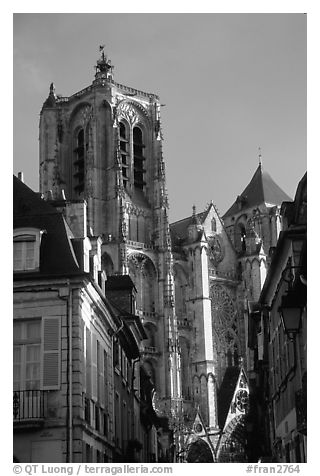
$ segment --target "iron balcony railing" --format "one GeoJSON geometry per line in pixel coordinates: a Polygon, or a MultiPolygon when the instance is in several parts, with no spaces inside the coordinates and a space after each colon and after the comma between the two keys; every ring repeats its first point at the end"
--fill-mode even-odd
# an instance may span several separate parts
{"type": "Polygon", "coordinates": [[[41,420],[45,418],[46,409],[47,401],[46,396],[46,392],[42,390],[22,390],[18,391],[13,391],[13,421],[16,422],[30,420],[41,420]]]}

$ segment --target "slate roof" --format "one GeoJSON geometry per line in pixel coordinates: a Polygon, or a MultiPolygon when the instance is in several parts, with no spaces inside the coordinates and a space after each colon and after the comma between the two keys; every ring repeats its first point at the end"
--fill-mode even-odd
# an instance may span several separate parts
{"type": "Polygon", "coordinates": [[[129,275],[110,275],[112,276],[108,276],[105,285],[105,289],[108,290],[118,290],[131,289],[135,289],[135,286],[132,280],[129,275]]]}
{"type": "Polygon", "coordinates": [[[201,225],[208,215],[209,209],[204,211],[196,214],[195,217],[192,215],[191,216],[170,224],[170,229],[171,239],[174,244],[182,243],[186,239],[188,235],[188,228],[193,222],[195,218],[201,225]]]}
{"type": "MultiPolygon", "coordinates": [[[[265,203],[272,205],[281,205],[285,201],[291,201],[292,199],[278,186],[267,172],[263,169],[260,163],[250,182],[240,196],[245,199],[243,209],[247,209],[265,203]]],[[[228,210],[223,217],[224,218],[238,213],[239,211],[237,199],[232,206],[228,210]]]]}
{"type": "Polygon", "coordinates": [[[28,227],[37,228],[44,231],[41,239],[40,252],[40,269],[38,272],[32,271],[15,273],[15,277],[20,275],[25,277],[27,274],[50,275],[67,275],[78,274],[81,272],[75,255],[71,241],[72,235],[62,214],[51,205],[41,198],[39,194],[33,191],[21,181],[17,177],[13,176],[13,229],[28,227]]]}
{"type": "Polygon", "coordinates": [[[223,429],[229,410],[230,406],[236,387],[237,383],[240,373],[240,367],[227,367],[222,383],[218,391],[218,423],[220,428],[223,429]]]}

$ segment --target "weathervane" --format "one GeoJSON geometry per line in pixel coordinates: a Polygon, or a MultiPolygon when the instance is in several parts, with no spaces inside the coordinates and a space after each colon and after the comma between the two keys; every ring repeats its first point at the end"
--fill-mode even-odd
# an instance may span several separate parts
{"type": "Polygon", "coordinates": [[[105,45],[100,45],[99,48],[99,52],[101,52],[101,57],[104,62],[106,59],[104,51],[105,45]]]}
{"type": "Polygon", "coordinates": [[[259,159],[259,165],[260,167],[262,163],[261,158],[262,160],[261,149],[260,145],[258,149],[259,153],[258,157],[259,159]]]}
{"type": "MultiPolygon", "coordinates": [[[[106,79],[112,79],[113,67],[113,66],[110,59],[107,59],[107,57],[105,53],[105,45],[103,44],[99,46],[99,51],[101,55],[101,56],[97,61],[95,68],[96,70],[96,74],[102,74],[102,75],[99,79],[105,80],[106,79]]],[[[96,75],[96,79],[98,79],[97,76],[96,75]]]]}

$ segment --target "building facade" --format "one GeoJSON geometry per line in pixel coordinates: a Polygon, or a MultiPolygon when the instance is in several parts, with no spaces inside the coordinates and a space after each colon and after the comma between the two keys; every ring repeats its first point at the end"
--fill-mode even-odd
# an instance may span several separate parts
{"type": "MultiPolygon", "coordinates": [[[[14,460],[22,462],[102,462],[122,460],[147,461],[155,459],[157,440],[148,441],[158,422],[152,412],[152,406],[140,396],[151,394],[140,379],[140,343],[146,336],[139,317],[134,314],[134,300],[131,308],[123,309],[115,306],[124,300],[116,298],[112,305],[105,296],[105,280],[100,267],[100,240],[86,236],[86,204],[82,201],[77,202],[77,218],[71,221],[72,231],[60,210],[62,203],[55,203],[58,209],[42,199],[14,176],[14,213],[13,250],[14,254],[13,353],[13,392],[14,460]]],[[[122,276],[118,287],[124,297],[129,276],[122,276]]],[[[66,217],[73,212],[75,204],[64,203],[66,217]]]]}
{"type": "Polygon", "coordinates": [[[212,202],[200,213],[194,208],[190,216],[169,225],[168,204],[164,160],[162,154],[162,135],[159,97],[115,82],[111,63],[102,49],[92,84],[69,97],[57,96],[53,83],[40,114],[40,191],[47,200],[54,202],[72,228],[76,228],[81,215],[81,237],[86,237],[97,252],[90,264],[110,302],[117,298],[112,315],[117,316],[116,308],[139,316],[142,326],[138,331],[140,342],[138,355],[121,346],[127,341],[120,329],[114,358],[115,366],[114,420],[117,424],[115,459],[124,458],[124,443],[132,440],[136,458],[141,437],[145,438],[142,451],[144,460],[159,460],[217,462],[245,461],[265,453],[263,445],[249,456],[248,412],[251,405],[251,390],[256,381],[255,352],[250,339],[251,303],[258,301],[282,226],[281,203],[290,200],[262,167],[260,158],[258,167],[248,185],[222,217],[212,202]],[[130,422],[135,421],[135,415],[129,413],[129,398],[121,398],[123,381],[129,389],[135,360],[128,366],[131,357],[140,361],[139,375],[141,392],[130,397],[133,407],[145,403],[146,415],[142,412],[142,436],[135,433],[130,422]],[[117,277],[129,276],[133,286],[127,296],[135,294],[135,310],[117,296],[117,277]],[[87,206],[85,215],[79,204],[85,201],[87,206]]]}
{"type": "Polygon", "coordinates": [[[267,333],[260,350],[260,355],[267,354],[268,368],[269,391],[264,393],[268,398],[268,419],[270,423],[269,435],[271,448],[271,453],[274,460],[280,462],[307,462],[307,456],[307,275],[307,175],[305,174],[298,186],[294,202],[284,202],[282,206],[283,229],[280,234],[273,258],[259,301],[262,319],[267,316],[266,324],[259,331],[267,333]]]}
{"type": "MultiPolygon", "coordinates": [[[[250,453],[248,446],[249,436],[246,423],[251,389],[255,380],[254,365],[254,356],[249,346],[248,324],[250,302],[258,300],[271,261],[272,251],[276,244],[282,226],[281,203],[289,198],[262,167],[260,157],[258,167],[248,185],[222,218],[211,202],[202,213],[196,213],[195,207],[191,216],[170,225],[174,265],[175,300],[181,350],[182,395],[185,403],[185,410],[197,406],[209,439],[214,461],[244,461],[250,453]]],[[[203,433],[195,431],[197,424],[193,423],[191,410],[185,450],[190,452],[190,444],[197,444],[203,433]]],[[[259,448],[258,453],[264,452],[264,448],[259,448]]]]}
{"type": "Polygon", "coordinates": [[[89,234],[102,237],[101,253],[102,267],[106,274],[130,274],[137,290],[137,313],[142,319],[148,338],[142,356],[146,372],[151,376],[157,391],[157,396],[166,414],[170,414],[171,402],[181,397],[180,378],[180,357],[176,317],[174,310],[173,268],[168,217],[168,204],[162,146],[160,103],[157,96],[116,83],[113,78],[113,68],[102,49],[101,58],[97,61],[95,78],[91,85],[69,97],[56,97],[54,86],[50,86],[50,93],[41,110],[40,125],[40,192],[57,200],[65,197],[72,202],[84,198],[88,204],[87,225],[89,234]]]}

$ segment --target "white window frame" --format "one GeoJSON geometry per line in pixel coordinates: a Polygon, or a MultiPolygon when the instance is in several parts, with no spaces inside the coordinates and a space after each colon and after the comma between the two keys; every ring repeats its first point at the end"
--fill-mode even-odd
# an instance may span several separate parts
{"type": "Polygon", "coordinates": [[[21,390],[26,390],[25,386],[26,380],[26,364],[25,360],[26,346],[30,345],[40,345],[40,373],[39,390],[56,390],[60,389],[61,381],[61,320],[60,316],[45,316],[32,319],[17,319],[15,322],[22,326],[22,334],[20,339],[14,340],[14,345],[21,346],[21,369],[20,382],[21,390]],[[40,322],[40,338],[32,339],[26,339],[26,324],[31,321],[40,322]]]}
{"type": "Polygon", "coordinates": [[[13,253],[15,258],[15,250],[14,243],[22,243],[21,267],[17,267],[13,259],[13,269],[15,272],[30,271],[38,271],[40,266],[40,248],[41,238],[44,231],[36,228],[19,228],[14,230],[13,235],[13,253]],[[27,243],[34,243],[33,249],[32,266],[27,266],[27,243]]]}
{"type": "MultiPolygon", "coordinates": [[[[20,365],[20,371],[19,388],[16,390],[27,390],[27,384],[28,381],[27,376],[27,366],[28,364],[26,356],[28,347],[38,346],[40,350],[40,354],[38,363],[39,365],[39,383],[38,387],[33,390],[41,390],[40,389],[41,385],[42,365],[42,345],[41,341],[42,329],[42,325],[41,318],[37,318],[37,319],[17,321],[17,323],[21,328],[21,334],[20,338],[14,341],[14,347],[20,348],[20,361],[15,363],[20,365]],[[27,325],[32,322],[39,325],[39,337],[29,338],[27,336],[27,325]]],[[[28,390],[32,390],[32,388],[28,390]]]]}

